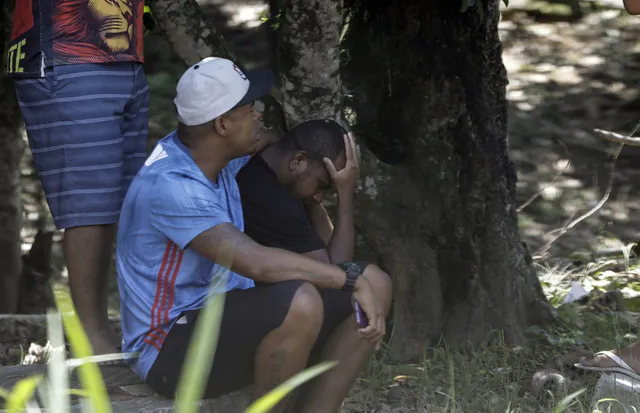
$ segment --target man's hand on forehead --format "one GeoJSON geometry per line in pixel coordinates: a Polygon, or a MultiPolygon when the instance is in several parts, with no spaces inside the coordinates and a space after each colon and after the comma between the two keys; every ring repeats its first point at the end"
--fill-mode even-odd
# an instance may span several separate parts
{"type": "Polygon", "coordinates": [[[356,144],[352,133],[343,135],[345,146],[345,166],[339,171],[337,171],[333,162],[329,159],[325,157],[323,161],[331,179],[339,195],[342,194],[352,194],[355,190],[359,166],[356,144]]]}

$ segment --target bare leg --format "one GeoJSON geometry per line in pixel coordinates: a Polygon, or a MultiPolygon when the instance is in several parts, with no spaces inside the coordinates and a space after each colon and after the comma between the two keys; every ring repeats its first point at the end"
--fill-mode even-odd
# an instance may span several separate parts
{"type": "MultiPolygon", "coordinates": [[[[254,398],[258,398],[305,368],[311,350],[316,340],[322,324],[323,316],[323,302],[317,290],[311,284],[304,284],[297,291],[292,301],[288,314],[280,327],[270,332],[262,341],[256,352],[256,366],[255,375],[254,398]]],[[[271,410],[272,413],[281,413],[288,402],[288,397],[271,410]]]]}
{"type": "MultiPolygon", "coordinates": [[[[640,341],[637,341],[624,348],[612,350],[610,351],[615,354],[628,364],[636,373],[640,373],[640,341]]],[[[601,367],[616,367],[617,365],[615,362],[605,355],[598,355],[596,356],[588,357],[581,360],[581,363],[586,366],[601,367]]]]}
{"type": "MultiPolygon", "coordinates": [[[[334,413],[338,412],[343,401],[347,396],[356,379],[365,366],[368,359],[374,350],[374,345],[361,338],[357,331],[358,327],[354,316],[350,316],[338,326],[329,338],[322,351],[322,360],[338,360],[339,364],[313,381],[308,388],[304,390],[298,395],[296,411],[304,413],[334,413]]],[[[391,282],[386,274],[380,270],[375,278],[370,279],[387,315],[390,308],[392,292],[391,282]]]]}
{"type": "Polygon", "coordinates": [[[298,407],[302,413],[338,412],[341,405],[358,376],[366,364],[368,359],[374,350],[374,346],[361,338],[357,332],[358,327],[355,321],[355,317],[349,317],[334,332],[323,349],[322,360],[338,360],[339,364],[316,379],[310,385],[307,392],[299,394],[298,407]]]}
{"type": "Polygon", "coordinates": [[[72,298],[76,311],[91,343],[94,354],[114,353],[120,342],[113,342],[115,334],[110,327],[107,313],[108,303],[107,299],[108,279],[112,250],[115,234],[115,225],[97,225],[95,226],[73,227],[65,230],[63,246],[65,259],[69,274],[69,281],[72,298]]]}

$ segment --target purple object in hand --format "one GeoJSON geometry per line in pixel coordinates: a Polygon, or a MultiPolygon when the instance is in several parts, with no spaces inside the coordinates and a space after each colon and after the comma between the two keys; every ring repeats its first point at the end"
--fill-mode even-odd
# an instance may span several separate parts
{"type": "Polygon", "coordinates": [[[356,320],[358,324],[359,324],[361,328],[364,328],[368,326],[367,317],[365,313],[360,306],[357,300],[354,303],[356,320]]]}

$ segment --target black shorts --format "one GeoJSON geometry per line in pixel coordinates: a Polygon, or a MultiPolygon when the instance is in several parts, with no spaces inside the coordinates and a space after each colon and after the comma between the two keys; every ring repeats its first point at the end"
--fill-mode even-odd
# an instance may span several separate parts
{"type": "MultiPolygon", "coordinates": [[[[248,290],[235,290],[228,292],[226,296],[218,343],[211,372],[205,391],[205,398],[212,398],[245,388],[253,383],[255,354],[260,343],[267,334],[281,325],[287,314],[294,295],[303,282],[298,280],[272,284],[262,284],[248,290]]],[[[174,325],[168,334],[157,358],[147,376],[146,383],[156,392],[166,397],[173,398],[181,375],[182,367],[198,314],[197,310],[185,314],[188,323],[174,325]]],[[[328,290],[319,290],[324,303],[324,321],[318,338],[310,356],[309,365],[319,362],[320,351],[333,330],[353,313],[350,293],[339,290],[328,290]]]]}

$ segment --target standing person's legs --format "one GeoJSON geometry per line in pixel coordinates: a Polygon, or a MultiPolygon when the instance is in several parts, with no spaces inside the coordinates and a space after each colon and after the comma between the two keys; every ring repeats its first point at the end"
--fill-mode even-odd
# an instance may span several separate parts
{"type": "Polygon", "coordinates": [[[94,354],[106,354],[118,352],[118,339],[109,324],[107,311],[108,307],[108,285],[112,246],[115,238],[116,224],[107,225],[84,225],[65,228],[63,243],[63,252],[68,271],[69,285],[74,306],[77,314],[86,332],[94,354]]]}
{"type": "MultiPolygon", "coordinates": [[[[138,117],[134,112],[127,113],[126,107],[141,96],[134,94],[139,88],[136,82],[135,63],[115,63],[111,64],[90,64],[57,66],[47,69],[45,78],[16,81],[16,89],[36,167],[57,229],[64,229],[64,253],[69,275],[69,283],[75,308],[96,354],[115,352],[118,344],[108,323],[107,312],[108,277],[115,231],[123,196],[124,173],[124,139],[125,117],[138,117]]],[[[146,141],[146,134],[137,137],[146,141]]]]}

